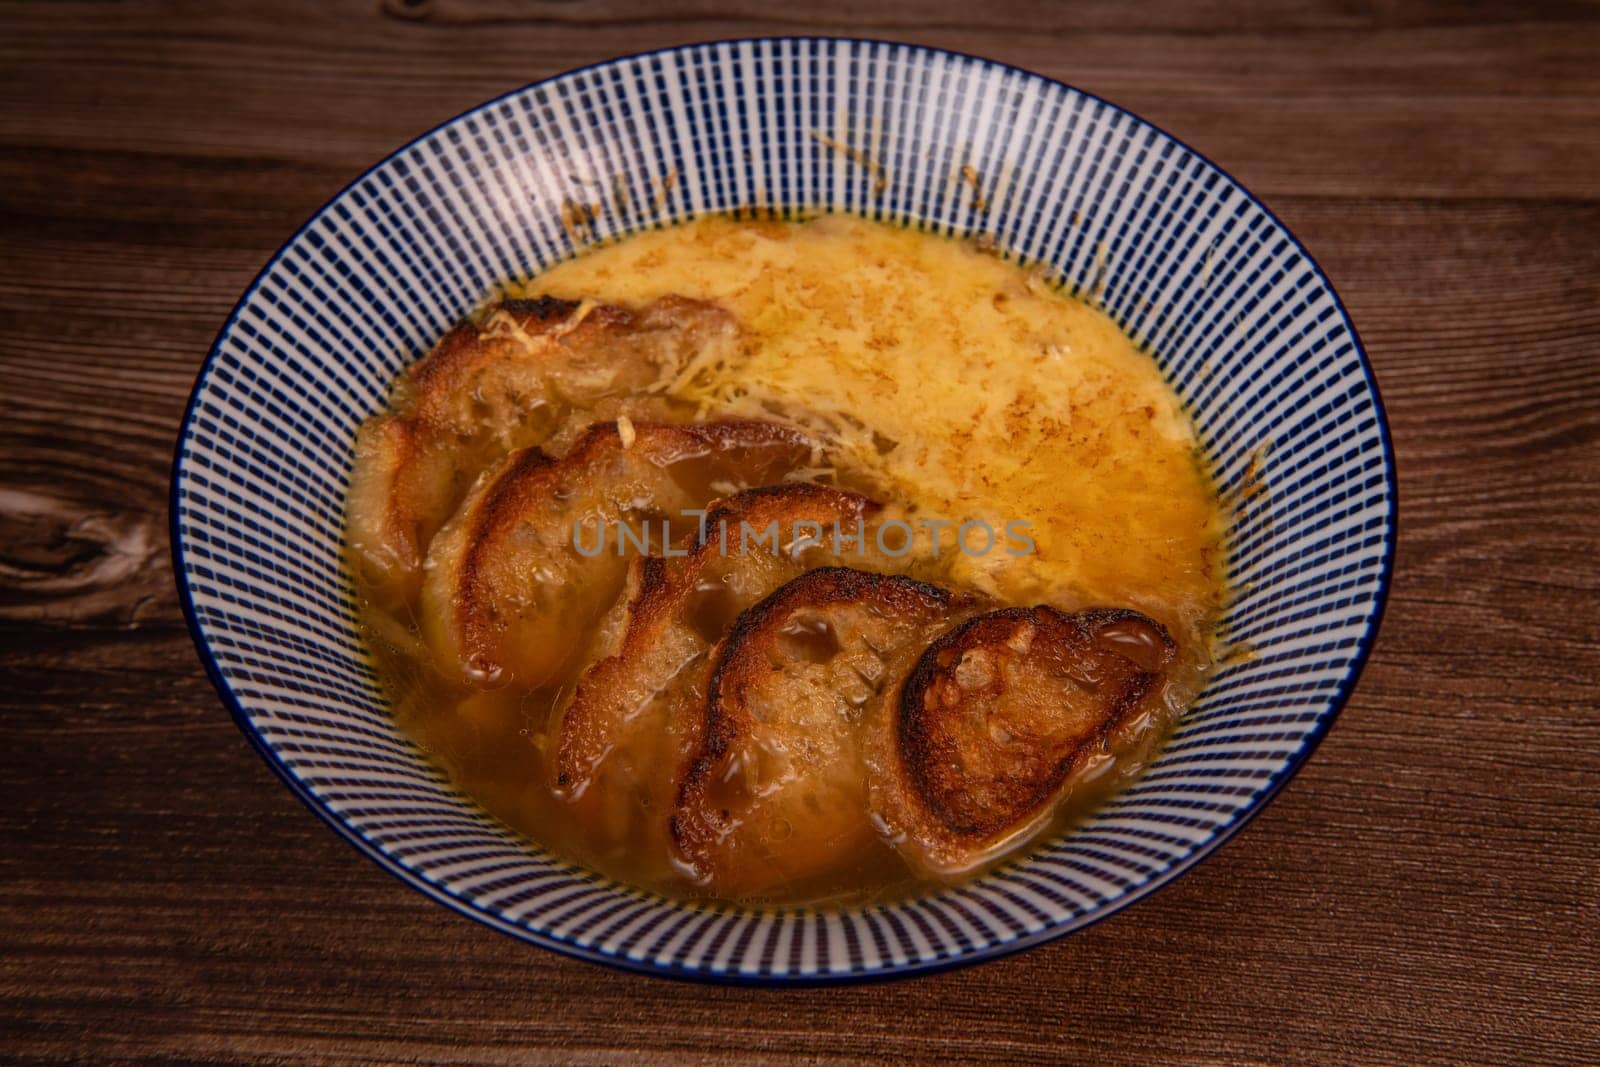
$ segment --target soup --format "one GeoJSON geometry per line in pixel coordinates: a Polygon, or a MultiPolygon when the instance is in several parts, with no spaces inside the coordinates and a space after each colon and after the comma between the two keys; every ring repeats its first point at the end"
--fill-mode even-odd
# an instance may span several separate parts
{"type": "Polygon", "coordinates": [[[469,797],[546,849],[625,882],[668,894],[760,904],[847,906],[909,895],[975,875],[1051,836],[1138,773],[1212,670],[1211,629],[1223,606],[1223,512],[1204,473],[1193,429],[1153,362],[1101,312],[979,244],[833,214],[797,222],[712,217],[595,247],[492,300],[398,379],[391,408],[361,429],[346,538],[365,633],[399,724],[469,797]]]}

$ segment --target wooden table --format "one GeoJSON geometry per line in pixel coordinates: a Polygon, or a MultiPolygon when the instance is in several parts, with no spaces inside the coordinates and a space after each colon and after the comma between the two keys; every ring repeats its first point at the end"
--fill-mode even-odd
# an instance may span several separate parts
{"type": "Polygon", "coordinates": [[[466,0],[200,5],[82,2],[0,8],[0,791],[0,1056],[52,1062],[175,1059],[259,1062],[753,1060],[1572,1062],[1600,1061],[1600,571],[1600,9],[1588,4],[1218,6],[818,3],[812,19],[747,0],[693,0],[671,17],[633,0],[466,0]],[[172,441],[194,373],[233,301],[273,250],[346,180],[423,129],[519,84],[615,54],[698,39],[800,32],[872,35],[972,50],[1065,79],[1136,110],[1212,156],[1277,210],[1329,271],[1363,333],[1387,401],[1402,477],[1397,577],[1379,647],[1351,704],[1299,779],[1238,839],[1168,889],[1086,932],[1002,961],[916,981],[782,992],[707,987],[627,975],[537,950],[452,915],[382,873],[317,823],[249,750],[204,677],[176,603],[167,552],[166,497],[172,441]]]}

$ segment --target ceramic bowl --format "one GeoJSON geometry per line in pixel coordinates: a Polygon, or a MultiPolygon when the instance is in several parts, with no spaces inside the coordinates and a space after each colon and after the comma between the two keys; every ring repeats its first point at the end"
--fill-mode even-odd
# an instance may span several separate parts
{"type": "Polygon", "coordinates": [[[480,106],[413,141],[354,181],[293,235],[244,294],[205,361],[184,421],[173,474],[172,536],[178,581],[200,656],[242,730],[286,784],[354,846],[421,893],[519,939],[579,957],[666,975],[753,981],[813,981],[917,972],[1005,954],[1082,928],[1168,883],[1245,825],[1308,757],[1345,702],[1374,640],[1388,585],[1395,527],[1394,468],[1381,403],[1354,327],[1317,263],[1265,206],[1215,165],[1158,128],[1091,94],[997,62],[919,47],[854,39],[761,39],[687,46],[609,61],[532,85],[480,106]],[[976,882],[912,902],[845,912],[689,906],[630,889],[546,855],[461,798],[395,729],[358,636],[341,559],[341,519],[357,424],[384,404],[388,382],[497,285],[574,255],[575,243],[752,205],[853,212],[949,234],[986,233],[1010,253],[1049,265],[1143,341],[1192,415],[1221,488],[1235,506],[1227,635],[1255,651],[1218,672],[1148,773],[1064,838],[976,882]],[[582,235],[563,225],[564,204],[619,186],[627,191],[582,235]],[[982,208],[958,174],[967,165],[987,183],[982,208]]]}

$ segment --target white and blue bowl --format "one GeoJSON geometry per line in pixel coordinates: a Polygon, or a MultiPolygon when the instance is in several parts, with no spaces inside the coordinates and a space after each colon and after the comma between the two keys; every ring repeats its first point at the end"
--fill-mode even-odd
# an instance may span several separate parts
{"type": "Polygon", "coordinates": [[[295,234],[242,296],[200,372],[178,442],[171,506],[175,566],[189,624],[211,677],[245,733],[288,786],[357,848],[420,892],[508,934],[571,955],[665,975],[777,982],[905,974],[994,957],[1085,927],[1174,879],[1244,825],[1305,761],[1348,697],[1375,637],[1392,565],[1396,477],[1380,399],[1354,328],[1318,264],[1261,203],[1213,164],[1151,124],[1083,91],[992,61],[902,44],[846,39],[762,39],[689,46],[606,62],[519,90],[454,119],[403,148],[352,183],[295,234]],[[1218,672],[1149,772],[1067,837],[977,882],[912,902],[840,913],[689,906],[638,892],[544,854],[459,796],[394,726],[359,637],[341,557],[342,514],[357,424],[382,406],[392,377],[505,279],[527,276],[576,253],[562,208],[623,183],[627,207],[598,217],[597,238],[751,205],[848,211],[946,233],[986,232],[1012,254],[1048,265],[1146,343],[1198,426],[1218,483],[1236,504],[1227,635],[1255,651],[1218,672]],[[966,165],[985,180],[984,210],[957,176],[966,165]],[[882,172],[862,166],[821,138],[862,151],[882,172]]]}

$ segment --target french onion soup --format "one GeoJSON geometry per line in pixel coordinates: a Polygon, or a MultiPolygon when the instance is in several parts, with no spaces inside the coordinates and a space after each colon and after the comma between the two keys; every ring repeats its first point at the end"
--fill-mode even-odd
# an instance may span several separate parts
{"type": "Polygon", "coordinates": [[[1187,418],[1153,362],[1100,311],[980,244],[831,214],[800,222],[712,217],[595,247],[496,297],[397,378],[389,408],[361,427],[347,510],[348,554],[365,634],[399,724],[470,798],[550,851],[622,881],[672,895],[755,904],[850,906],[902,897],[973,876],[1057,833],[1140,771],[1212,669],[1210,633],[1223,605],[1223,517],[1187,418]]]}

